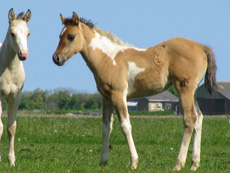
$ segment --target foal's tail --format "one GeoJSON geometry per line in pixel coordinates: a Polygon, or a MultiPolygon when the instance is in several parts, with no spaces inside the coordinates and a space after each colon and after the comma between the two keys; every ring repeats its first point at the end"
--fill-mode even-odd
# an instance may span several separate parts
{"type": "Polygon", "coordinates": [[[207,90],[208,90],[211,95],[212,93],[212,91],[216,89],[217,86],[216,81],[216,69],[217,69],[215,60],[213,51],[212,50],[212,49],[207,46],[204,46],[203,44],[203,50],[206,54],[207,56],[207,60],[208,64],[206,73],[205,78],[205,86],[207,90]]]}

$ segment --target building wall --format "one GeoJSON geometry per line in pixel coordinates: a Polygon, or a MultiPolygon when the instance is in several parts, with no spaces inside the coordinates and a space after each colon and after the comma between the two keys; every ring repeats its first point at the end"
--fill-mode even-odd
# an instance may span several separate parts
{"type": "Polygon", "coordinates": [[[148,105],[148,111],[157,111],[164,110],[163,105],[162,103],[158,102],[149,102],[148,105]]]}
{"type": "Polygon", "coordinates": [[[138,111],[149,111],[149,107],[148,102],[146,99],[142,98],[138,99],[138,111]]]}
{"type": "Polygon", "coordinates": [[[139,99],[138,102],[138,111],[156,111],[167,110],[171,110],[175,111],[175,114],[178,115],[180,114],[180,109],[179,102],[149,102],[145,99],[139,99]]]}
{"type": "Polygon", "coordinates": [[[230,114],[230,100],[225,97],[225,96],[218,92],[213,92],[211,96],[205,88],[203,84],[202,86],[197,89],[196,95],[199,106],[201,110],[204,115],[217,115],[226,114],[230,114]]]}
{"type": "Polygon", "coordinates": [[[226,98],[225,103],[225,110],[226,114],[228,114],[229,116],[230,112],[230,100],[227,100],[226,98]]]}
{"type": "MultiPolygon", "coordinates": [[[[227,105],[229,105],[230,103],[229,104],[228,100],[224,99],[210,99],[202,98],[198,98],[198,103],[201,110],[204,115],[220,115],[225,114],[229,111],[227,110],[226,109],[227,105]]],[[[228,107],[227,109],[229,109],[228,107]]]]}

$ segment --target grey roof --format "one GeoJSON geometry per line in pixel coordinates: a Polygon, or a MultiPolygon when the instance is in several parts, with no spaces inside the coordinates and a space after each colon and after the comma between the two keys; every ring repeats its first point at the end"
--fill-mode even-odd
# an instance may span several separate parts
{"type": "Polygon", "coordinates": [[[230,82],[217,82],[217,92],[218,92],[229,99],[230,99],[230,82]]]}
{"type": "Polygon", "coordinates": [[[163,102],[161,101],[165,102],[169,101],[170,102],[179,102],[179,101],[178,97],[177,97],[173,94],[166,90],[163,92],[149,97],[145,97],[145,99],[147,99],[149,101],[159,101],[163,102]]]}

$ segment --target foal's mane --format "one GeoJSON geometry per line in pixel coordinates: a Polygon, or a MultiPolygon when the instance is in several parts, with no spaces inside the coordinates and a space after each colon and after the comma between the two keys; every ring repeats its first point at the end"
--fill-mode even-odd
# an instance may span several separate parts
{"type": "MultiPolygon", "coordinates": [[[[94,26],[96,25],[90,20],[88,20],[86,19],[81,17],[80,20],[80,22],[84,24],[95,31],[101,35],[106,37],[112,41],[113,42],[119,45],[124,46],[133,47],[135,46],[125,43],[117,37],[117,36],[110,32],[102,30],[94,26]]],[[[73,25],[74,23],[74,21],[70,18],[69,18],[65,20],[64,23],[66,25],[73,25]]]]}
{"type": "Polygon", "coordinates": [[[23,19],[24,13],[25,12],[22,12],[18,14],[16,18],[17,19],[23,19]]]}
{"type": "Polygon", "coordinates": [[[94,30],[100,34],[101,35],[106,37],[112,41],[113,42],[121,46],[134,47],[134,46],[124,42],[115,35],[113,33],[106,31],[100,29],[95,27],[94,30]]]}

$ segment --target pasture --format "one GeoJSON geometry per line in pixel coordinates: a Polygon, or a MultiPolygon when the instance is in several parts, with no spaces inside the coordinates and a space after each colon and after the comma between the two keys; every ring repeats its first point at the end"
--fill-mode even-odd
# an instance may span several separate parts
{"type": "MultiPolygon", "coordinates": [[[[183,133],[183,124],[181,118],[131,118],[133,130],[133,136],[139,156],[139,165],[137,170],[132,171],[130,168],[130,162],[128,146],[120,128],[118,118],[115,119],[110,141],[112,145],[110,152],[110,159],[107,167],[98,167],[100,159],[102,146],[101,123],[101,118],[95,118],[91,117],[85,118],[67,117],[23,117],[19,116],[17,119],[17,131],[15,141],[16,167],[10,167],[6,160],[7,152],[7,148],[6,117],[3,118],[4,126],[4,132],[1,143],[2,162],[0,164],[0,172],[171,172],[176,162],[177,156],[180,146],[183,133]]],[[[201,165],[197,172],[226,172],[230,170],[230,129],[226,116],[218,117],[204,117],[201,154],[201,165]]],[[[188,172],[190,167],[192,146],[190,144],[186,165],[180,172],[188,172]]]]}

